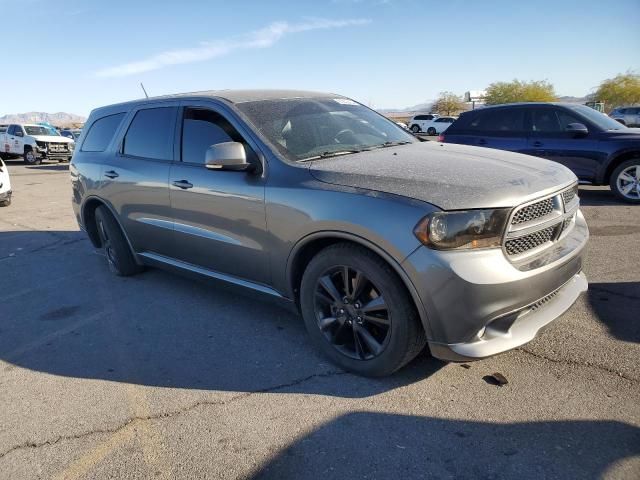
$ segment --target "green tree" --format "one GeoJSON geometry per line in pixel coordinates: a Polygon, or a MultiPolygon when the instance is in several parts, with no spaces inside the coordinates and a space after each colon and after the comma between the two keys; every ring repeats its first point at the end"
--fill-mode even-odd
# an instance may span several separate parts
{"type": "Polygon", "coordinates": [[[553,85],[546,80],[532,81],[529,82],[517,80],[510,82],[494,82],[487,88],[486,92],[485,101],[487,105],[493,105],[520,102],[528,102],[532,101],[547,102],[556,100],[556,96],[553,85]]]}
{"type": "Polygon", "coordinates": [[[607,110],[611,110],[615,107],[640,104],[640,75],[632,72],[628,72],[625,74],[620,74],[613,78],[604,80],[597,89],[593,97],[595,101],[604,102],[607,110]]]}
{"type": "Polygon", "coordinates": [[[447,92],[441,92],[437,99],[431,107],[431,111],[443,115],[448,115],[457,114],[467,109],[466,106],[461,97],[458,96],[451,92],[445,91],[447,92]]]}

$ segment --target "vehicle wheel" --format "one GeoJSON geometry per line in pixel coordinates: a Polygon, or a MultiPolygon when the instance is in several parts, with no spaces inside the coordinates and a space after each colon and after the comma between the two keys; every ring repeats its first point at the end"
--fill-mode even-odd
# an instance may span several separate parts
{"type": "Polygon", "coordinates": [[[375,377],[389,375],[411,361],[425,346],[426,338],[414,305],[402,282],[389,266],[379,256],[361,247],[344,242],[324,249],[312,259],[303,275],[300,296],[302,314],[308,331],[314,344],[330,359],[344,369],[360,375],[375,377]]]}
{"type": "Polygon", "coordinates": [[[24,163],[30,165],[37,165],[41,164],[41,159],[37,157],[33,151],[34,150],[26,150],[24,153],[23,160],[24,158],[24,163]]]}
{"type": "Polygon", "coordinates": [[[437,135],[436,134],[437,132],[435,128],[433,127],[429,127],[427,131],[427,134],[431,136],[437,135]]]}
{"type": "Polygon", "coordinates": [[[8,200],[0,201],[0,207],[7,207],[11,205],[11,199],[6,199],[8,200]]]}
{"type": "Polygon", "coordinates": [[[635,204],[640,204],[640,157],[633,158],[622,163],[614,170],[610,179],[610,187],[613,193],[619,198],[624,201],[635,204]]]}
{"type": "Polygon", "coordinates": [[[101,206],[96,209],[95,216],[96,225],[99,237],[106,256],[109,268],[114,274],[121,276],[129,276],[138,273],[143,269],[136,263],[128,244],[118,224],[106,207],[101,206]]]}
{"type": "Polygon", "coordinates": [[[410,127],[410,130],[415,134],[419,133],[421,130],[419,126],[420,125],[415,124],[410,127]]]}

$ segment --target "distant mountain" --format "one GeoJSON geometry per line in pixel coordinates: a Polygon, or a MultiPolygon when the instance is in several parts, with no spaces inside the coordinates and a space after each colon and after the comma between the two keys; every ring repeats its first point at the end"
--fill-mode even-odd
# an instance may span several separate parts
{"type": "Polygon", "coordinates": [[[379,112],[384,114],[395,113],[404,113],[425,112],[429,112],[432,105],[434,101],[432,100],[428,100],[424,102],[413,106],[402,108],[393,109],[393,108],[382,109],[378,109],[379,112]]]}
{"type": "Polygon", "coordinates": [[[83,123],[87,120],[85,117],[64,112],[51,113],[41,112],[25,112],[27,113],[11,114],[0,116],[0,123],[4,124],[11,123],[30,123],[47,122],[57,126],[64,126],[68,124],[83,123]]]}

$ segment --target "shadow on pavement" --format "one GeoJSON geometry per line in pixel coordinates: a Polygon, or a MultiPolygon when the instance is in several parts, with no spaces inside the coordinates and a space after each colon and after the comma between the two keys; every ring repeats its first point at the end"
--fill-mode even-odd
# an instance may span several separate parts
{"type": "Polygon", "coordinates": [[[622,282],[618,283],[593,283],[589,284],[588,300],[598,319],[605,325],[613,336],[621,341],[640,343],[640,282],[622,282]]]}
{"type": "Polygon", "coordinates": [[[83,232],[41,231],[0,232],[0,334],[0,359],[10,364],[4,368],[20,367],[56,375],[164,387],[230,391],[277,391],[284,387],[289,392],[354,397],[366,397],[420,381],[442,368],[445,363],[423,356],[390,378],[371,380],[344,374],[318,354],[310,343],[301,319],[287,310],[246,293],[152,269],[133,277],[115,277],[108,270],[105,259],[93,249],[83,232]],[[340,380],[331,382],[323,378],[341,374],[340,380]],[[316,376],[318,381],[303,381],[316,376]]]}
{"type": "MultiPolygon", "coordinates": [[[[614,463],[640,454],[640,429],[623,423],[611,421],[568,421],[502,424],[438,419],[412,416],[362,412],[344,415],[300,438],[274,458],[253,477],[262,479],[305,478],[341,479],[350,478],[437,478],[480,479],[601,478],[614,463]]],[[[623,475],[631,479],[634,474],[627,471],[623,475]]],[[[625,468],[618,464],[615,468],[625,468]]]]}
{"type": "Polygon", "coordinates": [[[579,186],[579,192],[580,202],[581,206],[623,206],[627,204],[617,199],[609,188],[600,188],[579,186]]]}
{"type": "Polygon", "coordinates": [[[37,170],[58,171],[69,171],[69,163],[52,163],[44,164],[34,166],[27,166],[26,169],[33,170],[37,170]]]}

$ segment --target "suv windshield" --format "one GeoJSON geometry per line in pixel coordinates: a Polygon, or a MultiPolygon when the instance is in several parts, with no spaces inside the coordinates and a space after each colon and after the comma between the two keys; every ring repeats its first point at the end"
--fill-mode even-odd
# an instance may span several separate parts
{"type": "Polygon", "coordinates": [[[55,130],[42,126],[24,126],[27,135],[40,136],[60,136],[55,130]]]}
{"type": "Polygon", "coordinates": [[[416,138],[391,121],[368,108],[346,98],[298,98],[296,99],[266,100],[236,104],[254,125],[288,160],[301,161],[322,157],[345,154],[394,145],[418,142],[416,138]]]}
{"type": "Polygon", "coordinates": [[[581,115],[604,130],[620,130],[628,128],[617,121],[604,114],[584,105],[567,106],[581,115]]]}

